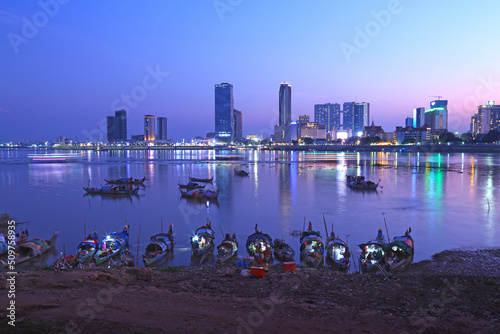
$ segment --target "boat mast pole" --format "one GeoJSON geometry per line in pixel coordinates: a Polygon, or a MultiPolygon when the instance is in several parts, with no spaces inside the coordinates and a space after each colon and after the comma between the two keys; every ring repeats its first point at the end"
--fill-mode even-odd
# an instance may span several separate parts
{"type": "Polygon", "coordinates": [[[384,219],[385,225],[388,241],[389,243],[390,241],[390,237],[389,236],[386,220],[384,216],[384,219]]]}
{"type": "Polygon", "coordinates": [[[84,216],[84,240],[85,240],[87,236],[86,231],[86,216],[84,216]]]}
{"type": "Polygon", "coordinates": [[[326,237],[325,235],[326,239],[328,237],[328,233],[327,229],[326,220],[324,215],[323,213],[323,218],[325,229],[326,237]]]}

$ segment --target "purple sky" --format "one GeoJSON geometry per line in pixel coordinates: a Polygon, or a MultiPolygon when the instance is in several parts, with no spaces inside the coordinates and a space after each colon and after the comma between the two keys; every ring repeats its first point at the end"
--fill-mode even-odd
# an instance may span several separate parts
{"type": "Polygon", "coordinates": [[[342,103],[348,101],[371,102],[371,117],[387,131],[393,131],[396,125],[402,125],[415,107],[429,107],[429,102],[439,95],[449,100],[449,131],[466,132],[476,106],[490,100],[500,100],[500,69],[498,64],[500,20],[500,4],[496,1],[467,2],[445,1],[261,1],[257,0],[159,1],[2,1],[0,5],[0,141],[47,140],[54,141],[56,136],[82,139],[95,137],[97,125],[124,103],[119,101],[123,95],[132,95],[128,120],[128,135],[143,134],[143,114],[168,117],[168,138],[188,139],[214,130],[214,83],[228,82],[234,85],[235,107],[243,112],[243,134],[268,134],[277,122],[279,84],[284,80],[292,84],[292,119],[303,113],[313,116],[314,103],[342,103]],[[159,72],[154,80],[150,73],[159,72]]]}

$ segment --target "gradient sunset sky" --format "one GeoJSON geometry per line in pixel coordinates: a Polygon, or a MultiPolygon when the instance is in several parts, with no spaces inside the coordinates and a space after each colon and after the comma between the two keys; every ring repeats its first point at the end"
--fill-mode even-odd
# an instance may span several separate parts
{"type": "Polygon", "coordinates": [[[292,85],[292,119],[307,113],[313,118],[314,103],[370,102],[372,119],[386,131],[392,131],[412,114],[413,107],[428,107],[435,95],[449,100],[449,131],[469,131],[470,118],[475,112],[476,106],[490,100],[500,100],[500,43],[500,3],[496,1],[344,1],[262,1],[258,0],[158,1],[9,1],[1,0],[0,5],[0,141],[55,140],[56,136],[83,139],[95,137],[98,121],[105,139],[105,117],[128,103],[128,135],[143,134],[143,114],[168,117],[168,137],[177,140],[201,136],[214,130],[214,84],[225,82],[233,84],[235,107],[243,112],[243,134],[270,134],[278,119],[278,95],[280,83],[286,81],[292,85]],[[136,96],[124,104],[124,95],[136,96]]]}

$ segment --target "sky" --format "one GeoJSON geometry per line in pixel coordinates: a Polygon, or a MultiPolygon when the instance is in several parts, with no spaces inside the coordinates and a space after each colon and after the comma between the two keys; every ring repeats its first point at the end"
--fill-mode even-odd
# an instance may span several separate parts
{"type": "Polygon", "coordinates": [[[123,107],[128,111],[128,136],[143,134],[143,116],[149,114],[168,118],[168,137],[175,140],[190,139],[214,131],[214,84],[225,82],[233,84],[234,106],[243,112],[243,135],[254,134],[269,136],[278,122],[278,98],[280,82],[288,82],[292,87],[292,120],[303,114],[314,115],[314,103],[370,102],[370,119],[390,132],[411,116],[414,107],[427,107],[438,96],[449,101],[449,130],[462,133],[469,130],[470,118],[480,105],[489,100],[500,100],[500,73],[498,33],[500,29],[500,1],[423,0],[419,1],[392,0],[336,1],[258,0],[138,1],[124,0],[90,1],[64,0],[17,1],[0,0],[0,141],[54,141],[59,136],[81,140],[97,140],[97,123],[100,123],[101,138],[105,138],[105,118],[123,107]]]}

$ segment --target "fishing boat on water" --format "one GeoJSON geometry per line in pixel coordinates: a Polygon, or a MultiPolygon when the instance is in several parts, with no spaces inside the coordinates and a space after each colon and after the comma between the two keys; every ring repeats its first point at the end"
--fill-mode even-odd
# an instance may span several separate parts
{"type": "Polygon", "coordinates": [[[99,245],[97,250],[94,255],[93,258],[94,263],[98,266],[106,263],[118,257],[122,253],[124,249],[128,248],[128,244],[129,234],[128,225],[125,226],[122,232],[116,232],[112,233],[104,238],[99,245]]]}
{"type": "Polygon", "coordinates": [[[255,257],[261,264],[268,263],[271,259],[273,251],[273,242],[271,236],[267,234],[265,234],[258,230],[258,227],[256,223],[255,228],[255,233],[251,234],[247,239],[246,246],[247,251],[249,255],[255,257]]]}
{"type": "Polygon", "coordinates": [[[375,183],[371,181],[366,181],[364,176],[347,175],[346,177],[347,181],[347,184],[350,188],[358,190],[376,190],[380,182],[376,183],[375,183]]]}
{"type": "Polygon", "coordinates": [[[7,260],[7,263],[1,263],[4,265],[8,265],[12,261],[17,265],[24,263],[37,258],[51,250],[54,246],[58,236],[58,231],[55,231],[51,239],[47,240],[37,238],[29,240],[17,246],[15,250],[16,256],[14,260],[7,260]]]}
{"type": "Polygon", "coordinates": [[[145,266],[149,266],[159,262],[164,259],[167,254],[173,251],[174,243],[173,230],[173,226],[171,223],[169,229],[167,233],[160,233],[155,235],[151,237],[150,241],[146,247],[145,252],[143,256],[143,261],[145,266]]]}
{"type": "Polygon", "coordinates": [[[275,239],[273,248],[274,252],[274,256],[278,261],[283,262],[294,262],[295,251],[294,251],[292,247],[283,240],[279,239],[275,239]]]}
{"type": "Polygon", "coordinates": [[[330,236],[326,240],[326,263],[334,268],[343,272],[348,272],[350,268],[350,253],[349,248],[346,242],[341,239],[336,237],[335,233],[332,230],[330,236]]]}
{"type": "Polygon", "coordinates": [[[207,222],[207,224],[197,229],[194,234],[191,238],[192,254],[193,256],[198,257],[205,256],[213,254],[215,234],[211,227],[211,222],[207,222]]]}
{"type": "Polygon", "coordinates": [[[181,193],[181,196],[187,198],[191,198],[203,200],[217,200],[219,195],[219,190],[213,191],[215,190],[205,189],[199,189],[189,190],[179,189],[181,193]]]}
{"type": "Polygon", "coordinates": [[[234,172],[235,170],[235,175],[240,176],[248,176],[249,174],[249,172],[239,169],[235,169],[234,172]]]}
{"type": "Polygon", "coordinates": [[[127,186],[114,187],[104,186],[100,188],[90,187],[83,187],[84,190],[89,194],[111,195],[123,195],[128,196],[137,194],[139,190],[139,188],[132,188],[131,186],[125,187],[127,186]]]}
{"type": "Polygon", "coordinates": [[[131,178],[122,178],[113,180],[108,180],[104,179],[106,183],[113,184],[118,184],[139,185],[143,185],[145,180],[146,180],[146,177],[142,178],[143,179],[138,179],[130,177],[131,178]]]}
{"type": "Polygon", "coordinates": [[[67,255],[62,258],[65,262],[71,266],[75,266],[79,263],[87,263],[91,261],[98,247],[98,236],[95,230],[93,235],[89,233],[86,239],[79,244],[77,248],[76,254],[67,255]]]}
{"type": "Polygon", "coordinates": [[[205,185],[201,185],[195,182],[194,182],[191,181],[186,184],[182,184],[178,183],[179,188],[182,189],[192,190],[197,189],[201,189],[205,188],[205,185]]]}
{"type": "Polygon", "coordinates": [[[309,222],[308,230],[303,232],[300,241],[300,254],[301,262],[306,265],[310,267],[317,268],[323,266],[324,247],[323,243],[322,238],[319,231],[312,231],[312,222],[309,222]]]}
{"type": "Polygon", "coordinates": [[[220,263],[222,263],[230,259],[235,256],[237,256],[238,247],[238,243],[236,237],[237,236],[233,233],[231,237],[229,233],[226,233],[225,238],[217,248],[217,258],[220,263]]]}
{"type": "Polygon", "coordinates": [[[195,182],[200,182],[209,183],[213,182],[214,177],[210,178],[201,178],[193,177],[189,177],[190,181],[195,182]]]}
{"type": "Polygon", "coordinates": [[[385,267],[387,271],[394,271],[405,267],[413,262],[414,252],[414,243],[413,239],[410,235],[411,231],[410,227],[403,236],[396,236],[391,242],[387,244],[383,247],[385,254],[385,267]]]}
{"type": "Polygon", "coordinates": [[[362,252],[359,259],[360,269],[361,273],[374,272],[384,267],[385,252],[384,249],[385,244],[384,237],[382,233],[382,229],[379,229],[376,239],[368,241],[367,243],[360,244],[359,246],[362,252]]]}

